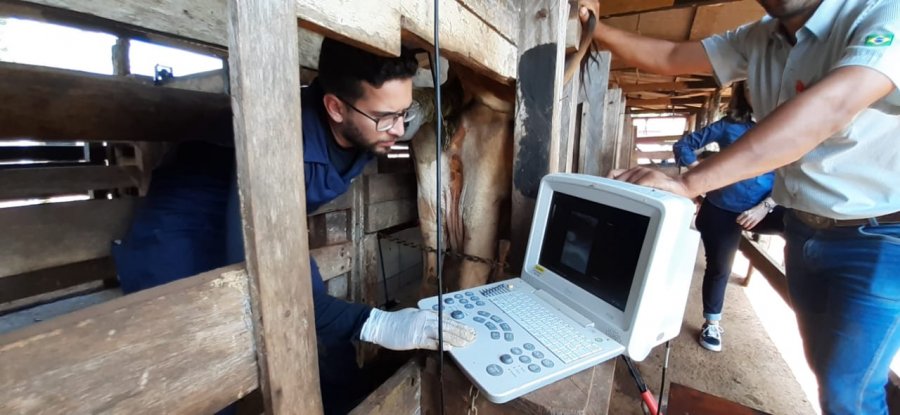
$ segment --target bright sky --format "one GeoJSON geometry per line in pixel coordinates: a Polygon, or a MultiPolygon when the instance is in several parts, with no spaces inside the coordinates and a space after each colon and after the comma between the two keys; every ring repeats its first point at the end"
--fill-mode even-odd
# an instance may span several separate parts
{"type": "MultiPolygon", "coordinates": [[[[63,26],[21,19],[5,18],[0,21],[0,37],[0,60],[12,62],[92,72],[111,75],[113,70],[112,63],[112,47],[116,41],[116,36],[103,33],[86,31],[63,26]]],[[[131,71],[135,74],[153,76],[155,64],[171,67],[176,77],[194,73],[208,71],[222,68],[222,59],[138,41],[132,40],[130,50],[131,71]]]]}

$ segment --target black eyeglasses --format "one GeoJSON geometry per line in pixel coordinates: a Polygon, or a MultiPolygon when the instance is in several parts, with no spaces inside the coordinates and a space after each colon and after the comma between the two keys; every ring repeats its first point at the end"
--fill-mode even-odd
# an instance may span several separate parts
{"type": "Polygon", "coordinates": [[[360,110],[342,98],[338,97],[338,99],[355,111],[371,120],[375,123],[376,131],[381,132],[387,131],[393,128],[399,119],[401,119],[405,122],[409,122],[415,119],[421,111],[418,102],[414,101],[410,107],[398,113],[390,114],[376,118],[360,110]]]}

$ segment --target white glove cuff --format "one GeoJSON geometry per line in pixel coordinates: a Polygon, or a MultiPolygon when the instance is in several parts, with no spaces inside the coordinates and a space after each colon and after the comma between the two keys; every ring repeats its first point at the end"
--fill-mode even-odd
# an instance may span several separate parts
{"type": "Polygon", "coordinates": [[[365,322],[361,330],[360,336],[360,340],[372,343],[379,344],[379,339],[383,325],[383,321],[387,316],[388,313],[376,308],[373,308],[368,319],[365,322]]]}

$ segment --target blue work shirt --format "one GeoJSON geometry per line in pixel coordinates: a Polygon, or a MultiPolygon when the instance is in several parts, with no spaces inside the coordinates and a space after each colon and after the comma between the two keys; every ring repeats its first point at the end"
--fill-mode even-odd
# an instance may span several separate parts
{"type": "MultiPolygon", "coordinates": [[[[726,117],[700,130],[686,135],[672,146],[676,162],[682,166],[687,166],[698,160],[695,151],[715,142],[723,150],[735,142],[749,130],[755,126],[754,122],[750,121],[742,123],[735,122],[726,117]]],[[[708,193],[706,197],[709,202],[722,209],[737,213],[743,212],[757,205],[771,193],[775,176],[774,171],[749,179],[747,179],[708,193]]]]}
{"type": "MultiPolygon", "coordinates": [[[[145,289],[202,273],[217,268],[244,261],[244,252],[233,148],[204,142],[184,142],[166,156],[166,160],[154,171],[148,193],[136,210],[131,227],[125,237],[113,245],[112,252],[123,291],[129,293],[145,289]]],[[[307,210],[311,212],[347,191],[353,178],[359,175],[374,155],[360,151],[347,171],[339,172],[329,161],[327,140],[335,140],[325,117],[321,88],[315,83],[302,91],[302,120],[307,210]]],[[[372,310],[368,305],[346,302],[329,295],[315,261],[310,257],[316,329],[321,358],[352,346],[350,342],[357,339],[362,326],[372,310]]],[[[336,366],[320,361],[320,366],[336,366]]],[[[222,121],[232,122],[229,116],[222,121]]],[[[340,373],[341,369],[328,371],[340,373]]]]}

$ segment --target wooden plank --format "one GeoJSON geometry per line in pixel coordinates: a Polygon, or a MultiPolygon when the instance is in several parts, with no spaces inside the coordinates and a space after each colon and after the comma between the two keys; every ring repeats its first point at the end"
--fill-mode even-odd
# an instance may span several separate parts
{"type": "Polygon", "coordinates": [[[79,201],[0,209],[0,247],[0,277],[109,256],[112,241],[122,237],[129,226],[135,201],[132,197],[123,199],[79,201]]]}
{"type": "Polygon", "coordinates": [[[414,174],[410,173],[391,173],[387,174],[377,174],[364,176],[366,191],[366,204],[372,204],[396,200],[415,199],[417,196],[416,179],[414,174]]]}
{"type": "Polygon", "coordinates": [[[517,43],[519,32],[519,4],[514,0],[456,0],[461,4],[483,20],[486,24],[495,30],[513,45],[517,43]]]}
{"type": "Polygon", "coordinates": [[[572,166],[578,163],[572,160],[574,153],[574,147],[577,143],[580,131],[576,131],[577,126],[576,121],[580,116],[578,104],[580,81],[578,76],[573,76],[571,80],[564,85],[562,100],[560,104],[560,128],[559,157],[557,171],[562,172],[572,172],[572,166]],[[577,112],[579,116],[575,116],[577,112]]]}
{"type": "Polygon", "coordinates": [[[412,415],[420,413],[421,382],[422,378],[419,364],[416,359],[412,359],[402,367],[384,383],[380,386],[359,405],[351,411],[349,415],[412,415]]]}
{"type": "Polygon", "coordinates": [[[110,257],[96,259],[44,269],[6,277],[0,278],[0,303],[5,303],[21,299],[71,287],[94,281],[116,278],[115,265],[110,257]]]}
{"type": "Polygon", "coordinates": [[[744,256],[748,258],[752,267],[759,271],[768,281],[771,286],[781,297],[787,304],[791,303],[786,274],[783,268],[757,244],[745,236],[742,236],[739,246],[739,249],[744,256]]]}
{"type": "Polygon", "coordinates": [[[11,63],[0,63],[0,102],[15,102],[17,105],[5,105],[0,112],[0,138],[32,137],[44,140],[162,141],[169,140],[218,138],[231,132],[209,127],[222,124],[229,114],[229,103],[227,95],[149,86],[137,81],[115,77],[11,63]]]}
{"type": "Polygon", "coordinates": [[[394,200],[385,202],[370,204],[366,205],[365,222],[365,233],[371,233],[376,232],[396,226],[413,222],[418,220],[417,199],[412,199],[394,200]]]}
{"type": "Polygon", "coordinates": [[[747,407],[701,391],[682,385],[678,383],[672,382],[669,394],[669,404],[667,413],[674,414],[709,415],[729,414],[730,415],[768,415],[768,413],[747,407]]]}
{"type": "Polygon", "coordinates": [[[26,0],[26,2],[0,5],[4,12],[14,16],[26,16],[31,19],[50,21],[60,21],[90,30],[111,32],[118,35],[144,39],[154,42],[189,48],[193,45],[208,52],[218,51],[222,54],[222,47],[227,44],[226,29],[226,0],[156,0],[152,2],[119,2],[107,0],[26,0]]]}
{"type": "Polygon", "coordinates": [[[299,61],[296,6],[292,0],[229,0],[229,67],[234,115],[235,143],[246,261],[249,274],[261,387],[266,410],[268,414],[321,413],[322,407],[318,376],[317,351],[307,235],[305,189],[302,148],[299,61]]]}
{"type": "Polygon", "coordinates": [[[635,140],[636,144],[658,144],[673,143],[681,139],[684,135],[675,135],[671,136],[664,136],[644,137],[636,138],[635,140]]]}
{"type": "Polygon", "coordinates": [[[693,89],[715,89],[719,87],[715,80],[710,78],[705,80],[697,81],[660,82],[629,84],[620,84],[619,87],[626,93],[650,92],[681,91],[693,89]]]}
{"type": "Polygon", "coordinates": [[[702,97],[690,97],[686,98],[670,97],[647,99],[628,99],[628,105],[631,106],[641,107],[646,106],[658,106],[681,105],[701,105],[707,102],[708,98],[704,96],[702,97]]]}
{"type": "Polygon", "coordinates": [[[352,195],[350,191],[348,191],[326,204],[321,206],[316,211],[309,213],[309,216],[319,215],[335,211],[342,210],[350,209],[352,206],[352,195]]]}
{"type": "Polygon", "coordinates": [[[600,2],[600,7],[599,12],[600,16],[609,16],[640,12],[644,12],[650,10],[666,8],[674,5],[674,0],[646,0],[642,1],[626,0],[609,0],[600,2]]]}
{"type": "Polygon", "coordinates": [[[607,91],[604,116],[604,122],[599,154],[600,164],[600,168],[599,175],[605,177],[615,167],[618,145],[620,118],[618,117],[622,94],[620,89],[611,89],[607,91]]]}
{"type": "Polygon", "coordinates": [[[632,159],[635,152],[634,135],[634,129],[631,116],[626,114],[622,113],[621,143],[619,147],[619,153],[617,157],[617,168],[628,168],[632,167],[632,159]]]}
{"type": "Polygon", "coordinates": [[[600,2],[600,16],[615,16],[666,10],[730,2],[739,0],[643,0],[639,1],[631,0],[609,0],[600,2]]]}
{"type": "Polygon", "coordinates": [[[689,40],[701,40],[709,36],[727,31],[748,23],[759,20],[766,14],[764,9],[754,0],[743,0],[736,2],[699,7],[695,16],[690,33],[689,40]]]}
{"type": "Polygon", "coordinates": [[[116,299],[0,336],[0,361],[4,362],[0,375],[0,413],[13,414],[140,413],[192,414],[215,412],[257,387],[257,373],[250,322],[252,317],[245,303],[248,295],[247,274],[239,268],[231,266],[116,299]]]}
{"type": "Polygon", "coordinates": [[[579,162],[578,172],[591,175],[600,175],[605,168],[602,163],[603,137],[605,114],[611,56],[610,52],[604,51],[596,54],[596,61],[589,63],[581,92],[584,94],[579,149],[579,162]]]}
{"type": "Polygon", "coordinates": [[[644,158],[656,160],[665,160],[674,159],[674,155],[672,151],[636,151],[636,158],[644,158]]]}
{"type": "Polygon", "coordinates": [[[376,53],[395,56],[399,55],[401,40],[401,18],[392,1],[380,2],[361,2],[353,0],[332,0],[328,1],[312,0],[295,0],[296,12],[302,27],[319,32],[376,53]]]}
{"type": "MultiPolygon", "coordinates": [[[[411,35],[407,42],[417,38],[432,43],[432,2],[411,2],[404,0],[388,0],[376,2],[363,2],[356,0],[297,0],[295,4],[297,17],[304,28],[332,37],[381,54],[396,56],[400,51],[402,35],[411,35]]],[[[119,27],[155,34],[154,40],[161,40],[159,34],[168,34],[217,46],[227,46],[227,29],[226,0],[161,0],[150,3],[128,2],[121,4],[109,1],[81,0],[29,0],[30,2],[86,15],[88,19],[93,16],[108,20],[109,27],[119,27]]],[[[448,57],[472,67],[479,68],[501,81],[509,81],[515,78],[516,47],[509,37],[516,38],[519,31],[511,28],[518,18],[515,2],[507,0],[499,6],[485,0],[466,0],[465,7],[457,1],[442,2],[441,14],[446,24],[442,28],[442,44],[448,57]],[[483,10],[489,15],[482,17],[470,10],[483,10]],[[494,26],[504,26],[503,31],[498,33],[494,26]]],[[[300,62],[307,66],[311,61],[305,58],[300,62]]]]}
{"type": "Polygon", "coordinates": [[[353,253],[353,245],[350,241],[342,244],[331,245],[310,250],[310,256],[316,260],[323,280],[327,281],[335,277],[349,272],[351,269],[353,253]]]}
{"type": "MultiPolygon", "coordinates": [[[[442,1],[440,15],[442,21],[440,39],[442,55],[454,62],[479,71],[496,80],[508,83],[516,78],[517,48],[515,44],[502,37],[481,19],[456,1],[442,1]]],[[[413,42],[420,40],[429,45],[433,45],[433,1],[424,1],[395,0],[397,9],[403,17],[402,29],[411,36],[404,36],[404,41],[413,42]]],[[[315,0],[301,0],[319,2],[315,0]]]]}
{"type": "Polygon", "coordinates": [[[533,0],[521,5],[521,27],[519,39],[519,78],[517,84],[517,102],[514,135],[513,182],[511,227],[512,231],[512,245],[510,259],[513,269],[521,265],[524,253],[538,189],[543,176],[558,169],[561,116],[560,102],[562,98],[563,84],[565,32],[568,3],[564,0],[533,0]]]}
{"type": "Polygon", "coordinates": [[[136,167],[100,166],[84,166],[80,167],[17,168],[0,170],[0,200],[7,199],[15,199],[53,195],[77,193],[82,193],[88,190],[122,188],[139,186],[140,172],[136,167]]]}

